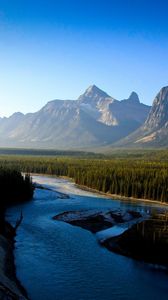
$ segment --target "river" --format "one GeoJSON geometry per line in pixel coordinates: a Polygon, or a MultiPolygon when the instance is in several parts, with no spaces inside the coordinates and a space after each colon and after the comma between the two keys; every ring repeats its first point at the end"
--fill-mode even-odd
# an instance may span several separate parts
{"type": "Polygon", "coordinates": [[[33,200],[23,205],[14,207],[8,210],[7,219],[14,225],[20,214],[21,210],[23,211],[23,220],[17,232],[16,241],[15,258],[17,274],[18,278],[26,289],[31,300],[134,300],[132,299],[141,300],[168,300],[168,274],[162,271],[155,266],[136,261],[132,259],[113,253],[100,246],[95,235],[88,231],[78,227],[62,222],[53,220],[52,217],[59,213],[67,211],[91,209],[96,211],[100,211],[114,209],[131,209],[142,212],[148,212],[152,209],[156,210],[160,209],[158,205],[140,202],[134,202],[123,200],[113,200],[97,194],[81,190],[68,180],[44,176],[33,176],[34,181],[52,190],[48,190],[36,189],[33,200]],[[68,194],[70,198],[58,198],[59,194],[55,191],[68,194]]]}

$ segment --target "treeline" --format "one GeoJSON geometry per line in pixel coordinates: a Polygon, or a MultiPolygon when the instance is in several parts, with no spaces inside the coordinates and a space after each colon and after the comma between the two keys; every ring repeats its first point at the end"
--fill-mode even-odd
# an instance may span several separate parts
{"type": "Polygon", "coordinates": [[[76,175],[75,178],[76,183],[84,185],[96,189],[105,193],[115,194],[127,197],[131,197],[144,199],[148,199],[166,202],[168,201],[168,170],[167,166],[152,164],[153,163],[138,163],[133,165],[129,163],[119,164],[114,164],[104,167],[99,165],[99,168],[83,170],[79,170],[76,175]]]}
{"type": "Polygon", "coordinates": [[[84,151],[66,150],[61,150],[43,149],[33,149],[15,148],[0,148],[0,155],[18,155],[37,156],[61,156],[68,157],[91,158],[103,158],[104,156],[103,154],[91,152],[84,151]]]}
{"type": "Polygon", "coordinates": [[[137,160],[129,159],[85,159],[42,157],[18,157],[4,156],[0,158],[0,165],[7,165],[11,168],[17,169],[23,172],[47,174],[61,176],[67,176],[74,179],[75,183],[82,185],[107,193],[130,197],[155,200],[163,202],[168,202],[168,163],[166,162],[137,160]]]}

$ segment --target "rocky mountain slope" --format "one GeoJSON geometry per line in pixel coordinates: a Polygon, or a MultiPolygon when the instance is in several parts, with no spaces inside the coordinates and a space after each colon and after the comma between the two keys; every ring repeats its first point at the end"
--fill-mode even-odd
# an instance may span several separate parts
{"type": "Polygon", "coordinates": [[[140,102],[138,96],[135,92],[132,92],[129,98],[121,101],[116,100],[94,85],[92,85],[76,100],[55,100],[48,102],[40,111],[33,113],[29,113],[25,115],[21,113],[14,113],[10,118],[0,118],[0,146],[7,147],[26,147],[33,148],[38,147],[64,149],[84,148],[107,145],[117,141],[131,133],[143,124],[149,112],[150,107],[141,103],[140,102]]]}
{"type": "Polygon", "coordinates": [[[168,86],[162,88],[155,98],[152,107],[146,120],[142,126],[133,133],[131,134],[127,137],[116,143],[116,146],[131,147],[163,147],[168,146],[168,86]]]}

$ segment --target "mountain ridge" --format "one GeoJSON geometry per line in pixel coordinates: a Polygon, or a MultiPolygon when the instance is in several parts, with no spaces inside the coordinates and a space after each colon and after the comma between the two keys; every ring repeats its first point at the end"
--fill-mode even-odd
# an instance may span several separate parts
{"type": "Polygon", "coordinates": [[[77,100],[61,100],[57,99],[49,101],[41,109],[34,113],[29,113],[25,114],[19,113],[15,113],[8,118],[0,119],[0,146],[25,147],[46,147],[64,149],[77,149],[83,147],[104,146],[123,138],[135,130],[143,124],[149,112],[150,107],[140,102],[138,95],[133,91],[128,98],[120,101],[110,96],[95,85],[90,85],[83,94],[79,96],[77,100]]]}

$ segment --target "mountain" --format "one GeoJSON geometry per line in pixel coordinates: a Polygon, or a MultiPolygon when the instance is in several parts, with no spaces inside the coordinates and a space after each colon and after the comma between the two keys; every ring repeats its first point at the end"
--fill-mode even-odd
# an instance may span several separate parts
{"type": "Polygon", "coordinates": [[[54,100],[49,102],[41,109],[34,113],[29,113],[25,115],[18,113],[13,114],[11,117],[0,119],[0,146],[7,147],[25,147],[34,148],[38,147],[64,149],[85,148],[107,145],[117,141],[131,133],[143,124],[149,112],[150,107],[141,103],[140,103],[138,95],[134,92],[132,92],[129,98],[119,101],[115,99],[94,85],[92,85],[76,100],[54,100]]]}
{"type": "Polygon", "coordinates": [[[168,146],[168,85],[167,87],[163,87],[154,99],[152,107],[146,120],[142,126],[133,133],[131,134],[127,137],[115,144],[118,146],[129,147],[163,147],[168,146]]]}

